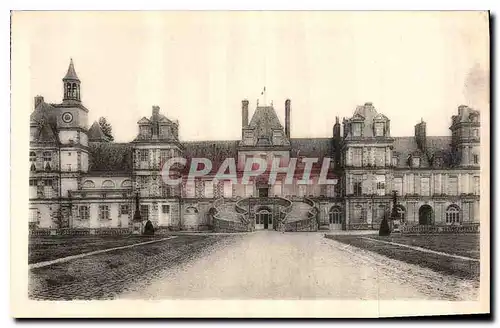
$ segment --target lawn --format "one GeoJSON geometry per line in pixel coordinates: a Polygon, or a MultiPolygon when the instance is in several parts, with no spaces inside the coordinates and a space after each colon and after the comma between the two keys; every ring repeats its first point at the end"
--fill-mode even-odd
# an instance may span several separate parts
{"type": "Polygon", "coordinates": [[[190,260],[212,250],[217,244],[230,242],[239,237],[204,235],[197,236],[191,235],[180,235],[171,239],[125,249],[115,250],[48,266],[40,268],[31,269],[29,275],[29,298],[34,299],[52,300],[99,299],[111,299],[139,281],[147,281],[161,271],[190,260]]]}
{"type": "Polygon", "coordinates": [[[164,238],[168,236],[152,236],[130,235],[124,236],[44,236],[30,237],[29,242],[28,264],[52,260],[69,256],[95,251],[111,248],[135,244],[155,239],[164,238]]]}
{"type": "Polygon", "coordinates": [[[428,253],[400,246],[383,243],[373,240],[365,239],[369,238],[425,248],[445,253],[469,257],[475,259],[479,258],[479,234],[465,234],[459,235],[443,234],[441,235],[413,235],[409,236],[401,235],[396,235],[385,237],[381,237],[377,235],[327,235],[326,237],[337,241],[386,256],[390,258],[432,269],[432,270],[456,276],[465,279],[479,280],[479,276],[480,270],[478,261],[455,258],[438,254],[428,253]]]}

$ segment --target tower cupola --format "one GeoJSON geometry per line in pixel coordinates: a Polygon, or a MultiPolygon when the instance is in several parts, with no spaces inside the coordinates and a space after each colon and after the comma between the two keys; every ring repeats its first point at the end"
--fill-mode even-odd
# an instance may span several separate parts
{"type": "Polygon", "coordinates": [[[76,101],[81,102],[80,93],[80,81],[76,73],[72,59],[70,59],[70,63],[66,74],[63,79],[64,90],[64,94],[63,99],[65,101],[69,100],[72,101],[76,101]]]}

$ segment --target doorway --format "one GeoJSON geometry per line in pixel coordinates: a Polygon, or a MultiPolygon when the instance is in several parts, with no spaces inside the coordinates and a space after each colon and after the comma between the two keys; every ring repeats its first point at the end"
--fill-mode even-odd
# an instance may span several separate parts
{"type": "Polygon", "coordinates": [[[431,206],[427,205],[424,205],[420,207],[419,212],[419,224],[422,225],[432,225],[433,223],[433,211],[431,206]]]}
{"type": "Polygon", "coordinates": [[[342,228],[342,212],[340,208],[338,207],[332,207],[330,211],[329,212],[329,224],[330,230],[341,230],[342,228]]]}
{"type": "Polygon", "coordinates": [[[257,213],[256,214],[256,220],[255,229],[258,230],[264,230],[273,229],[273,217],[271,212],[267,210],[262,210],[257,213]]]}

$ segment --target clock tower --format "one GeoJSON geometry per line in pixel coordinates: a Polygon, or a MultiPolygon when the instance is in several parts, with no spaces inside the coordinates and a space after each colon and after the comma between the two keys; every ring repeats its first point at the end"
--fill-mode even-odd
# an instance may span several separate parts
{"type": "Polygon", "coordinates": [[[62,178],[61,197],[68,197],[68,190],[76,190],[81,188],[80,174],[88,172],[89,159],[88,150],[88,109],[82,104],[81,97],[81,82],[77,75],[74,65],[72,58],[66,74],[62,79],[63,83],[63,100],[61,104],[54,105],[57,109],[56,117],[60,144],[60,167],[62,178]]]}

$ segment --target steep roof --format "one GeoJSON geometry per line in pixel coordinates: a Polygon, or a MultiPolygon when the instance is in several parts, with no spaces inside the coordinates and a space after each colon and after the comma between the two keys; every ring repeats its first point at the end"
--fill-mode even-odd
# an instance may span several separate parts
{"type": "Polygon", "coordinates": [[[74,66],[73,61],[74,60],[70,59],[70,63],[66,74],[63,80],[73,80],[80,81],[77,75],[74,66]]]}
{"type": "Polygon", "coordinates": [[[292,148],[291,155],[293,157],[301,156],[313,158],[322,158],[332,156],[332,138],[292,138],[290,140],[292,148]]]}
{"type": "Polygon", "coordinates": [[[132,173],[132,145],[128,143],[97,142],[96,142],[89,142],[89,174],[98,174],[101,172],[109,172],[111,171],[123,173],[132,173]]]}
{"type": "Polygon", "coordinates": [[[57,133],[53,127],[52,127],[49,122],[45,123],[40,127],[38,131],[38,135],[34,138],[36,142],[45,143],[53,143],[57,144],[59,141],[57,134],[57,133]]]}
{"type": "Polygon", "coordinates": [[[193,158],[209,158],[212,162],[212,172],[215,173],[226,158],[233,158],[236,160],[238,151],[237,151],[239,140],[234,141],[193,141],[183,142],[184,150],[184,156],[187,161],[186,167],[189,167],[190,163],[193,158]]]}
{"type": "Polygon", "coordinates": [[[393,145],[394,147],[393,151],[399,156],[398,167],[403,168],[407,168],[408,166],[407,160],[410,155],[418,155],[420,158],[420,167],[427,168],[433,167],[436,168],[443,168],[451,166],[451,150],[450,146],[451,140],[451,136],[434,136],[430,137],[426,137],[426,150],[425,154],[420,150],[416,142],[416,137],[395,137],[393,145]],[[442,162],[435,161],[436,157],[441,157],[442,162]]]}
{"type": "Polygon", "coordinates": [[[97,121],[95,121],[90,128],[88,132],[88,137],[89,141],[100,141],[104,142],[109,141],[108,137],[106,137],[99,124],[97,121]]]}
{"type": "Polygon", "coordinates": [[[284,129],[280,122],[274,109],[272,106],[266,106],[264,107],[258,107],[253,115],[251,120],[248,126],[257,130],[257,137],[266,136],[272,136],[272,129],[284,129]]]}

